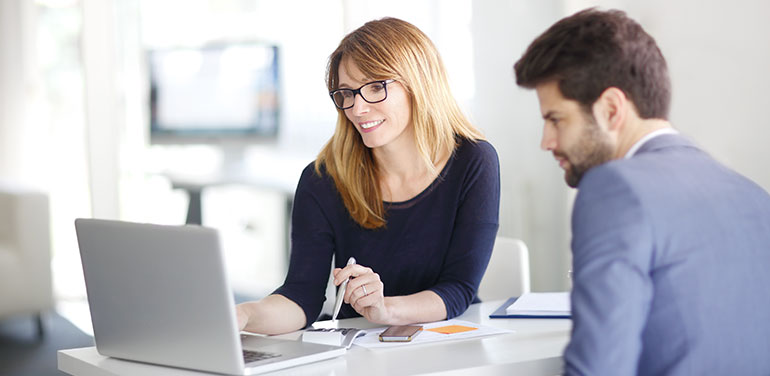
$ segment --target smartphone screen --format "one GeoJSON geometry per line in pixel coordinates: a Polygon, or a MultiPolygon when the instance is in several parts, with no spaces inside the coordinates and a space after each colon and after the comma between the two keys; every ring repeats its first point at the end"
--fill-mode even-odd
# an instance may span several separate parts
{"type": "Polygon", "coordinates": [[[422,330],[422,326],[416,325],[405,325],[403,326],[392,326],[388,328],[379,335],[379,340],[382,342],[408,342],[418,335],[422,330]]]}

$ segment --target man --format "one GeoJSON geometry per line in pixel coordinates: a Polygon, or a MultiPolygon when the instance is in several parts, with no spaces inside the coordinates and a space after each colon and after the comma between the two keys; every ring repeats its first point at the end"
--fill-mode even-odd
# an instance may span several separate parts
{"type": "Polygon", "coordinates": [[[670,85],[666,63],[653,38],[622,12],[589,9],[561,20],[534,41],[514,67],[518,85],[536,90],[545,124],[540,148],[551,152],[564,170],[566,183],[578,189],[572,216],[573,287],[572,296],[573,331],[571,340],[565,351],[566,374],[596,375],[662,374],[671,375],[770,375],[770,195],[753,182],[722,166],[675,131],[667,121],[670,99],[670,85]]]}

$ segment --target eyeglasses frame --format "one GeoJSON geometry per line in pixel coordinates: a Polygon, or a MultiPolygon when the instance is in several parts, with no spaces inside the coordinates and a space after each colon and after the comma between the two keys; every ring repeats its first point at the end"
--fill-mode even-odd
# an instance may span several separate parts
{"type": "Polygon", "coordinates": [[[388,79],[384,80],[377,80],[366,83],[362,85],[356,89],[352,89],[346,88],[336,89],[329,92],[330,97],[337,108],[341,110],[346,110],[352,108],[355,104],[355,95],[359,95],[365,102],[372,104],[383,102],[387,99],[388,93],[387,89],[387,85],[396,81],[395,79],[388,79]],[[383,99],[375,101],[370,101],[365,98],[361,93],[361,88],[374,83],[381,83],[385,92],[385,96],[383,99]],[[339,92],[345,90],[352,91],[354,100],[353,99],[353,104],[347,107],[338,106],[334,99],[334,95],[339,92]]]}

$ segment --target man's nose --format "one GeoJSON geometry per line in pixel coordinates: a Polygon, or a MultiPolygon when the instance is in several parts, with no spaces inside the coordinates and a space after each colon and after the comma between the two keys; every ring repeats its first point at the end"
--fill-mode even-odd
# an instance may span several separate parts
{"type": "Polygon", "coordinates": [[[543,126],[543,131],[540,146],[542,150],[547,151],[551,151],[556,149],[556,133],[552,126],[547,124],[543,126]]]}

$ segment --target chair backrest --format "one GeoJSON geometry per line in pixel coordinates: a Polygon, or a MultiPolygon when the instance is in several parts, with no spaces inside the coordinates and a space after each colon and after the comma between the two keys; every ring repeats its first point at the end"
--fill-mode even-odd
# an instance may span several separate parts
{"type": "Polygon", "coordinates": [[[497,237],[495,243],[490,261],[479,288],[478,293],[479,298],[483,300],[491,300],[504,299],[530,292],[530,274],[528,249],[525,243],[518,239],[502,237],[497,237]]]}
{"type": "Polygon", "coordinates": [[[39,312],[53,307],[52,277],[51,268],[49,210],[48,195],[25,186],[3,181],[0,181],[0,277],[0,316],[39,312]]]}

